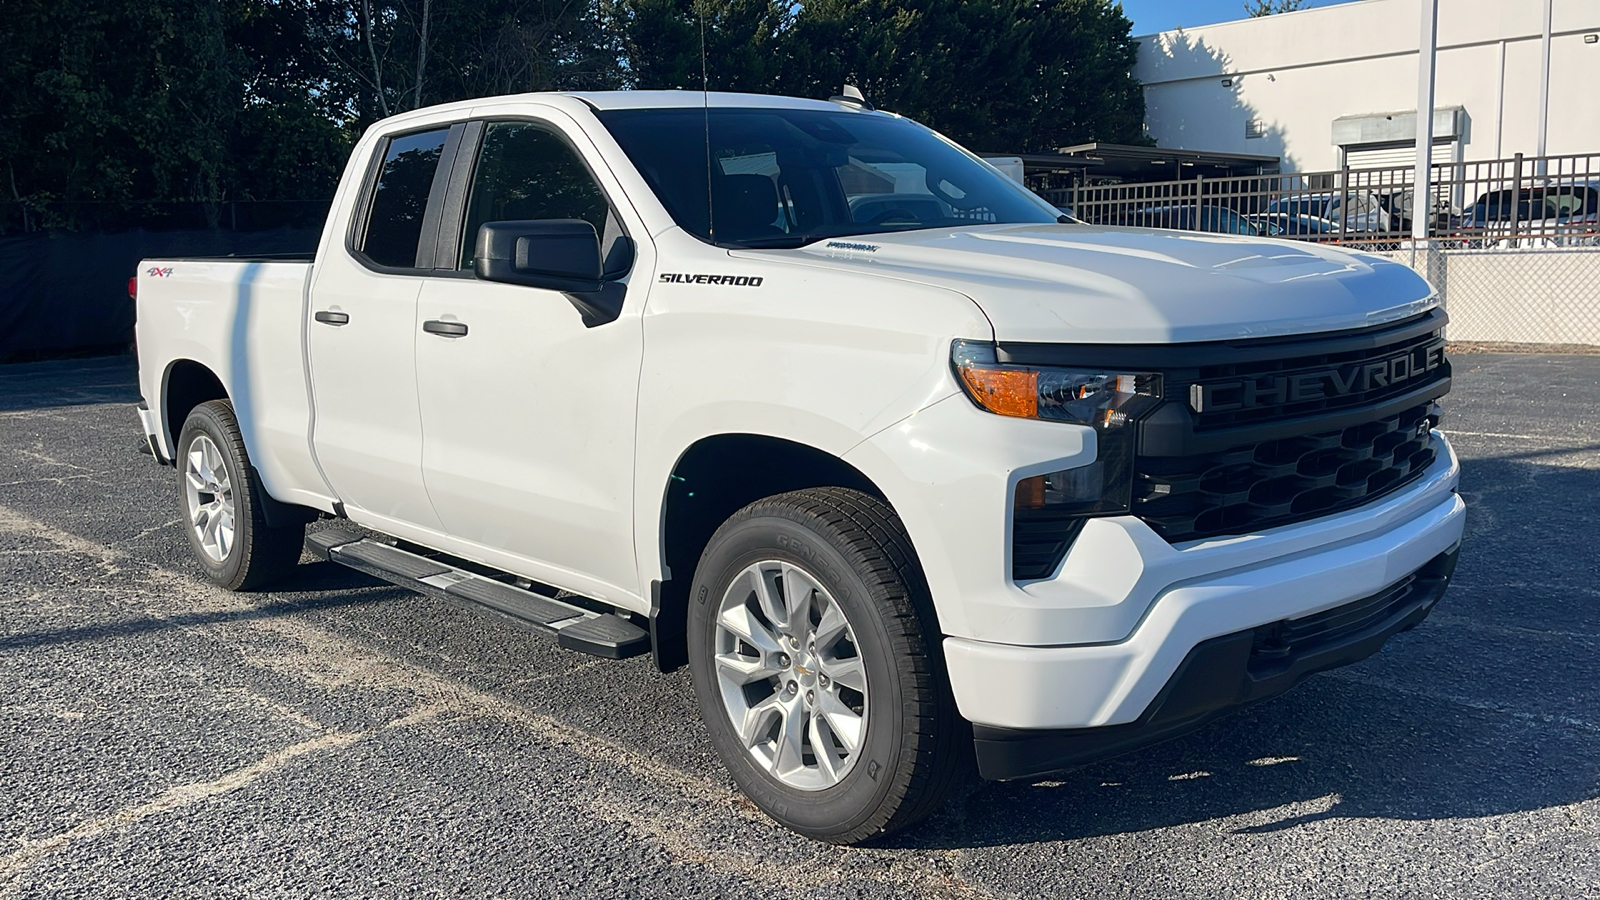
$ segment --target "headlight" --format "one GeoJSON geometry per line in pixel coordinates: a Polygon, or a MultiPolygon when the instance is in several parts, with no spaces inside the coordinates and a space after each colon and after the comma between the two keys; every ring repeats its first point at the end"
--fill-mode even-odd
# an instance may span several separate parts
{"type": "Polygon", "coordinates": [[[952,366],[958,382],[976,406],[998,415],[1079,424],[1096,430],[1096,459],[1082,466],[1017,479],[1012,497],[1012,577],[1018,581],[1048,577],[1059,565],[1088,516],[1125,514],[1130,507],[1134,457],[1134,424],[1160,402],[1161,380],[1159,374],[1086,369],[999,364],[994,344],[959,340],[952,344],[952,366]]]}
{"type": "Polygon", "coordinates": [[[1153,373],[1133,373],[1088,369],[1047,368],[999,364],[994,344],[957,340],[952,344],[952,362],[958,381],[966,393],[979,407],[999,415],[1067,422],[1090,426],[1102,431],[1122,428],[1153,406],[1160,395],[1160,376],[1153,373]]]}

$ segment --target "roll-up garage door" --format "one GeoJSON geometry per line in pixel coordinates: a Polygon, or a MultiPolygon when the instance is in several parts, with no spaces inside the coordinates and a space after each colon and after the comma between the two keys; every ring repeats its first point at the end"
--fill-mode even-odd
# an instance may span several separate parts
{"type": "MultiPolygon", "coordinates": [[[[1351,172],[1352,185],[1366,187],[1382,195],[1390,195],[1405,188],[1405,194],[1397,211],[1408,219],[1410,215],[1409,186],[1413,180],[1415,157],[1415,143],[1385,143],[1346,146],[1346,163],[1351,172]]],[[[1433,187],[1436,209],[1459,211],[1460,199],[1451,195],[1460,191],[1459,186],[1441,185],[1436,182],[1433,187]]],[[[1436,165],[1454,163],[1457,143],[1452,139],[1435,142],[1431,149],[1431,161],[1436,165]]],[[[1449,169],[1435,169],[1433,178],[1448,177],[1449,169]]]]}
{"type": "MultiPolygon", "coordinates": [[[[1346,159],[1349,169],[1371,169],[1415,165],[1415,145],[1410,143],[1394,144],[1355,145],[1346,147],[1346,159]]],[[[1454,141],[1446,141],[1433,144],[1431,155],[1434,164],[1446,164],[1454,162],[1454,141]]]]}

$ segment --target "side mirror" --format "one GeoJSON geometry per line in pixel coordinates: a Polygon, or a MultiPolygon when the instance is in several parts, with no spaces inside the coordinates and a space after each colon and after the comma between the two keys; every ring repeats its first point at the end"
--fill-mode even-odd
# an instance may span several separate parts
{"type": "Polygon", "coordinates": [[[477,234],[475,257],[475,274],[479,279],[578,293],[599,292],[604,279],[599,237],[593,225],[578,218],[489,222],[482,225],[477,234]]]}

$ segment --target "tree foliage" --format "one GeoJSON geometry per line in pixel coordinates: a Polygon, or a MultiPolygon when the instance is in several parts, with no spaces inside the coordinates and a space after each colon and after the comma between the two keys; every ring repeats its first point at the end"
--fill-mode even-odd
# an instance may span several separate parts
{"type": "Polygon", "coordinates": [[[859,85],[876,105],[916,118],[981,151],[1028,151],[1091,140],[1140,141],[1144,107],[1141,89],[1130,73],[1137,51],[1130,23],[1114,0],[816,0],[797,4],[787,0],[8,0],[0,29],[0,173],[1,229],[72,227],[138,223],[159,212],[150,201],[187,201],[214,209],[227,202],[320,199],[330,197],[355,136],[382,116],[446,101],[525,91],[631,88],[710,89],[828,97],[847,83],[859,85]]]}
{"type": "Polygon", "coordinates": [[[1305,0],[1245,0],[1244,7],[1249,17],[1262,17],[1275,14],[1297,11],[1304,8],[1305,0]]]}

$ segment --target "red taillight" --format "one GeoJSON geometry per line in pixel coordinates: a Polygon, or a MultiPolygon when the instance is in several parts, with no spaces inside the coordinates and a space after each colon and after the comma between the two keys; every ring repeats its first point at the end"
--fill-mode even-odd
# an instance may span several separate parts
{"type": "Polygon", "coordinates": [[[127,285],[127,289],[130,299],[136,300],[137,296],[137,275],[129,278],[127,285]]]}

